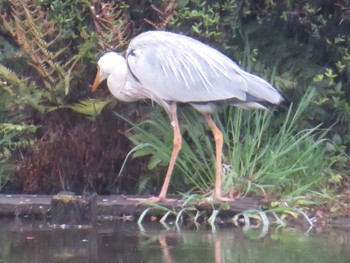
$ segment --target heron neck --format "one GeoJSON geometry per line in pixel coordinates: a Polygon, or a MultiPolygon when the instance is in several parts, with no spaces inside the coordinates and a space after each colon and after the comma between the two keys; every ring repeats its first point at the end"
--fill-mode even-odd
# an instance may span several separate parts
{"type": "Polygon", "coordinates": [[[123,61],[121,64],[119,60],[118,65],[113,66],[112,70],[107,78],[107,85],[109,89],[113,96],[122,101],[129,101],[125,96],[125,94],[123,94],[123,89],[125,88],[127,80],[127,68],[126,61],[123,61]]]}

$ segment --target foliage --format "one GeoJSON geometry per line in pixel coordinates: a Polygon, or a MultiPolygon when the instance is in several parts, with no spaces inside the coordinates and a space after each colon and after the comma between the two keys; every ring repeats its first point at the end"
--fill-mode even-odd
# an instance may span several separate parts
{"type": "Polygon", "coordinates": [[[229,133],[225,140],[230,150],[227,162],[232,166],[225,170],[228,177],[226,184],[235,186],[242,184],[246,191],[265,192],[265,188],[272,196],[283,192],[283,196],[295,196],[302,195],[311,189],[322,190],[318,186],[324,186],[326,179],[325,175],[330,167],[331,162],[326,156],[326,142],[324,139],[325,132],[320,134],[319,127],[307,129],[300,129],[297,124],[302,118],[312,97],[312,93],[305,96],[305,97],[295,109],[292,104],[285,116],[284,121],[279,128],[273,127],[275,131],[271,131],[272,122],[271,117],[268,113],[255,112],[254,114],[246,114],[241,111],[236,112],[234,117],[229,113],[225,119],[228,125],[223,127],[229,133]],[[270,134],[266,139],[266,134],[270,134]]]}
{"type": "Polygon", "coordinates": [[[86,23],[90,17],[90,15],[88,11],[91,1],[87,0],[83,0],[71,2],[72,1],[49,0],[40,1],[40,5],[41,9],[45,10],[50,19],[55,25],[64,39],[71,39],[72,43],[70,44],[75,44],[80,42],[81,32],[87,29],[88,24],[86,23]]]}
{"type": "Polygon", "coordinates": [[[14,149],[18,149],[27,147],[34,144],[34,142],[31,138],[33,133],[35,133],[38,127],[31,125],[19,124],[5,123],[1,123],[0,126],[0,189],[11,179],[10,174],[14,171],[14,166],[9,161],[11,157],[11,152],[14,149]]]}
{"type": "Polygon", "coordinates": [[[132,36],[134,30],[133,25],[126,11],[127,5],[123,2],[118,5],[117,4],[105,3],[100,3],[99,7],[95,4],[90,4],[89,7],[97,33],[99,37],[99,45],[102,50],[110,49],[111,50],[117,50],[118,48],[122,48],[126,49],[126,47],[132,36]]]}
{"type": "MultiPolygon", "coordinates": [[[[282,92],[287,101],[281,108],[288,112],[290,103],[299,104],[309,86],[314,87],[316,92],[302,118],[295,122],[295,130],[289,131],[294,135],[284,140],[294,146],[292,157],[300,166],[298,154],[302,155],[303,148],[298,148],[301,140],[306,144],[312,159],[323,143],[311,150],[314,129],[324,128],[330,141],[327,145],[327,158],[331,157],[335,175],[344,175],[350,164],[349,152],[350,146],[349,129],[350,125],[349,88],[349,26],[347,0],[316,0],[311,3],[299,0],[267,1],[255,0],[251,1],[153,0],[138,1],[128,0],[107,1],[99,0],[59,1],[0,0],[0,87],[3,92],[0,99],[0,120],[4,123],[41,126],[40,132],[25,134],[23,140],[35,141],[35,145],[29,145],[26,150],[11,149],[12,161],[20,164],[21,170],[17,175],[25,181],[25,170],[30,168],[30,162],[35,163],[35,173],[40,174],[41,185],[51,174],[58,174],[79,163],[77,170],[86,171],[88,165],[84,160],[85,141],[98,127],[109,124],[115,127],[102,135],[110,138],[117,136],[117,142],[129,134],[119,120],[105,113],[103,109],[108,105],[134,122],[140,119],[140,105],[110,104],[111,99],[89,99],[89,89],[95,70],[96,54],[101,51],[113,49],[123,52],[133,36],[150,29],[164,29],[192,36],[217,48],[235,60],[247,70],[267,79],[282,92]],[[71,156],[71,150],[80,155],[60,162],[53,158],[56,150],[60,156],[71,156]],[[75,137],[81,143],[70,149],[75,137]],[[44,157],[52,160],[51,165],[46,163],[44,157]],[[78,117],[81,113],[90,120],[78,117]],[[86,134],[80,134],[81,128],[86,134]],[[66,142],[60,144],[60,139],[66,142]]],[[[210,138],[200,136],[196,140],[194,135],[207,133],[202,125],[189,126],[198,117],[193,113],[187,113],[181,117],[189,124],[181,129],[187,139],[182,153],[189,171],[200,169],[197,183],[208,191],[212,177],[212,146],[210,138]],[[198,168],[197,162],[204,164],[198,168]]],[[[262,180],[263,166],[251,166],[259,173],[254,175],[233,152],[227,151],[225,162],[236,162],[227,171],[238,174],[237,169],[244,170],[244,176],[236,178],[234,183],[252,191],[256,192],[260,185],[267,189],[272,180],[262,180]]],[[[148,168],[156,169],[161,175],[168,158],[173,139],[169,136],[164,142],[159,141],[152,146],[140,143],[135,154],[145,156],[152,153],[148,168]]],[[[249,114],[237,111],[221,115],[222,127],[240,121],[251,132],[253,122],[276,127],[286,115],[276,114],[272,120],[262,113],[249,114]]],[[[102,151],[91,150],[98,164],[104,158],[113,162],[111,171],[104,170],[96,171],[91,177],[96,178],[102,173],[116,175],[126,154],[126,146],[117,151],[109,151],[118,161],[102,151]]],[[[67,172],[65,183],[53,183],[52,189],[86,185],[93,189],[102,189],[93,185],[99,181],[83,176],[77,181],[72,173],[67,172]],[[78,183],[66,184],[69,179],[78,183]]],[[[149,171],[144,171],[144,164],[140,162],[135,175],[127,174],[140,182],[139,189],[153,189],[154,179],[149,171]]],[[[152,127],[154,137],[170,133],[167,121],[156,112],[153,120],[146,120],[152,127]]],[[[252,154],[253,141],[250,148],[235,147],[239,154],[249,162],[270,162],[252,154]]],[[[187,189],[182,175],[175,178],[172,185],[181,190],[187,189]]],[[[295,189],[288,175],[277,188],[295,189]]],[[[244,131],[239,130],[230,138],[246,142],[251,137],[237,136],[244,131]]],[[[107,147],[98,143],[105,140],[98,134],[90,147],[107,147]]],[[[275,134],[276,130],[268,128],[263,134],[275,134]]],[[[262,139],[262,143],[273,144],[273,140],[262,139]]],[[[140,138],[133,137],[136,143],[142,140],[143,133],[140,138]]],[[[299,171],[307,175],[307,168],[299,171]]],[[[300,185],[304,178],[297,177],[300,185]]],[[[21,132],[16,139],[22,141],[21,132]]],[[[159,176],[158,182],[162,182],[163,177],[159,176]]],[[[180,175],[180,165],[176,171],[180,175]]]]}
{"type": "Polygon", "coordinates": [[[232,49],[232,41],[236,35],[236,31],[239,26],[239,14],[238,16],[239,8],[235,0],[223,1],[219,2],[215,1],[210,1],[192,0],[178,4],[178,8],[175,10],[173,18],[170,23],[170,26],[178,31],[184,31],[185,34],[198,38],[210,43],[218,48],[227,52],[228,50],[232,49]]]}
{"type": "MultiPolygon", "coordinates": [[[[262,6],[256,1],[246,2],[246,8],[250,10],[246,15],[246,21],[258,21],[262,25],[256,29],[262,31],[261,28],[271,27],[283,32],[283,35],[294,38],[299,51],[297,56],[293,55],[293,50],[288,49],[284,50],[284,57],[288,57],[290,62],[294,64],[294,69],[287,71],[286,60],[278,62],[278,70],[286,70],[289,74],[289,79],[293,78],[296,85],[288,94],[294,102],[302,91],[306,90],[301,88],[306,83],[315,87],[317,92],[312,109],[313,114],[309,114],[312,123],[324,122],[328,127],[332,125],[334,133],[343,136],[349,133],[349,120],[350,110],[349,106],[350,94],[345,87],[349,85],[350,63],[349,55],[350,45],[350,36],[347,29],[350,25],[350,21],[346,14],[347,2],[343,0],[335,1],[314,1],[310,3],[303,1],[270,1],[262,6]],[[305,60],[293,60],[302,56],[305,60]]],[[[279,50],[274,49],[275,57],[280,56],[279,50]]],[[[350,144],[344,141],[345,146],[350,144]]],[[[280,75],[286,74],[278,71],[280,75]]]]}
{"type": "MultiPolygon", "coordinates": [[[[246,194],[270,193],[275,196],[280,194],[293,196],[297,196],[316,189],[321,190],[327,180],[325,175],[332,164],[326,155],[326,142],[323,134],[319,134],[318,127],[300,130],[297,124],[302,119],[314,92],[309,92],[296,108],[291,106],[279,128],[272,123],[272,115],[266,112],[249,112],[238,109],[231,109],[224,112],[221,123],[217,117],[220,129],[224,131],[225,149],[223,159],[223,187],[226,193],[235,191],[246,194]]],[[[186,111],[186,114],[182,115],[182,134],[185,139],[183,143],[182,151],[179,156],[174,174],[178,179],[185,175],[187,182],[203,195],[210,192],[214,183],[215,150],[211,136],[205,136],[208,132],[201,123],[198,123],[198,115],[193,111],[186,111]]],[[[131,129],[132,135],[128,138],[136,145],[132,152],[134,157],[150,155],[151,157],[147,167],[152,170],[158,165],[167,166],[171,153],[170,147],[173,135],[166,132],[169,128],[169,120],[158,112],[153,115],[151,120],[146,120],[139,124],[134,124],[131,129]]]]}
{"type": "MultiPolygon", "coordinates": [[[[128,142],[118,135],[116,131],[121,125],[115,121],[104,123],[102,119],[111,119],[110,114],[107,110],[99,116],[94,122],[88,121],[85,117],[72,115],[70,110],[61,110],[48,113],[49,117],[42,123],[45,128],[38,131],[40,135],[35,141],[32,147],[23,148],[14,153],[17,157],[17,166],[14,176],[11,189],[16,192],[29,193],[54,194],[62,190],[73,191],[80,194],[85,191],[92,192],[97,192],[101,194],[118,193],[123,193],[128,189],[131,184],[127,178],[118,178],[117,173],[122,161],[124,153],[128,147],[128,142]],[[115,136],[111,136],[110,131],[115,131],[115,136]]],[[[137,174],[137,167],[128,167],[129,171],[137,174]]]]}
{"type": "Polygon", "coordinates": [[[63,57],[65,60],[64,52],[66,51],[66,47],[58,44],[61,36],[53,22],[48,19],[44,11],[31,1],[23,1],[19,2],[14,0],[10,1],[12,5],[11,17],[9,18],[5,15],[1,15],[1,19],[5,27],[25,53],[29,56],[29,64],[35,68],[42,78],[44,86],[49,90],[65,88],[67,94],[69,90],[69,79],[72,68],[75,65],[74,60],[63,61],[63,57]]]}
{"type": "MultiPolygon", "coordinates": [[[[11,101],[10,109],[20,111],[29,106],[34,109],[41,113],[43,113],[47,110],[43,104],[43,98],[50,99],[52,94],[48,91],[44,89],[41,93],[37,92],[37,86],[35,82],[31,82],[24,78],[18,77],[16,73],[4,66],[0,64],[0,86],[6,94],[2,95],[8,97],[11,101]]],[[[8,100],[4,104],[10,104],[8,100]]]]}
{"type": "MultiPolygon", "coordinates": [[[[349,133],[350,124],[349,120],[350,110],[349,106],[350,94],[346,88],[349,84],[350,67],[349,63],[350,37],[347,30],[350,25],[350,21],[347,15],[347,5],[345,0],[329,1],[314,1],[310,3],[303,1],[238,1],[232,0],[219,2],[213,1],[190,0],[180,2],[171,22],[171,27],[188,35],[193,35],[210,43],[238,61],[246,69],[269,78],[273,75],[274,85],[282,91],[287,101],[299,101],[309,86],[316,87],[317,93],[311,105],[309,120],[311,125],[316,125],[322,122],[328,127],[332,126],[332,132],[342,137],[349,133]]],[[[349,143],[347,138],[343,144],[349,148],[349,143]]]]}
{"type": "Polygon", "coordinates": [[[102,100],[90,99],[82,100],[77,103],[75,103],[67,106],[65,107],[71,109],[75,112],[77,112],[83,115],[87,116],[88,119],[95,120],[97,116],[99,116],[106,105],[107,106],[111,101],[111,97],[110,99],[106,98],[108,99],[102,100]]]}
{"type": "Polygon", "coordinates": [[[146,18],[145,17],[144,21],[152,26],[156,29],[161,30],[165,30],[168,25],[173,17],[174,15],[176,5],[178,4],[176,0],[172,0],[165,6],[164,11],[163,11],[159,9],[154,5],[151,5],[151,8],[158,13],[158,17],[160,20],[160,22],[156,23],[146,18]]]}
{"type": "MultiPolygon", "coordinates": [[[[27,192],[40,191],[40,187],[43,192],[69,188],[79,180],[83,188],[76,187],[77,192],[87,188],[94,188],[88,175],[76,178],[71,176],[72,172],[62,174],[68,165],[81,167],[81,171],[86,168],[85,154],[91,153],[83,147],[83,143],[77,144],[81,149],[73,148],[78,156],[61,162],[53,157],[59,154],[66,156],[70,155],[69,139],[65,145],[56,138],[72,138],[74,134],[76,141],[82,140],[74,130],[65,132],[57,132],[57,126],[52,126],[51,120],[53,111],[59,111],[63,116],[65,107],[94,119],[110,101],[109,99],[103,101],[86,99],[79,101],[75,100],[81,96],[81,87],[86,97],[88,84],[93,80],[81,78],[87,67],[83,64],[92,53],[96,53],[96,43],[109,43],[102,31],[107,31],[105,21],[111,21],[117,17],[113,14],[119,14],[116,5],[105,5],[100,0],[91,5],[89,1],[79,1],[74,3],[58,1],[43,1],[39,2],[10,0],[0,4],[3,8],[1,13],[2,29],[16,42],[20,49],[11,49],[11,45],[5,44],[6,50],[0,52],[0,80],[0,86],[3,91],[1,105],[4,111],[3,121],[40,122],[44,131],[40,133],[34,145],[29,143],[25,149],[11,149],[8,156],[17,156],[19,163],[14,182],[17,188],[27,192]],[[94,6],[98,12],[104,12],[104,16],[95,14],[93,21],[97,31],[96,35],[89,33],[90,29],[86,19],[92,15],[89,8],[94,6]],[[50,171],[59,175],[59,182],[52,179],[51,186],[45,187],[42,183],[50,177],[50,171]],[[70,178],[71,183],[67,183],[65,178],[70,178]],[[35,70],[27,70],[28,66],[35,70]],[[76,9],[84,11],[80,13],[76,9]],[[105,26],[101,31],[101,25],[105,26]],[[67,133],[66,137],[60,137],[67,133]],[[24,62],[28,63],[27,67],[24,62]]],[[[112,40],[119,39],[120,29],[123,23],[119,20],[119,25],[113,33],[112,40]]],[[[105,160],[115,160],[119,154],[115,154],[105,160]]],[[[99,153],[95,161],[106,157],[99,153]]],[[[92,176],[101,173],[98,168],[92,176]]],[[[32,133],[32,142],[37,134],[32,133]]]]}

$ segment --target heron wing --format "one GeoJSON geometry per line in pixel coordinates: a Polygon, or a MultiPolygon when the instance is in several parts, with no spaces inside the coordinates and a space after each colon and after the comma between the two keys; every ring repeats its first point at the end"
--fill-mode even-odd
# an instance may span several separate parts
{"type": "Polygon", "coordinates": [[[277,92],[272,86],[262,79],[244,71],[235,63],[227,57],[218,51],[198,41],[188,37],[163,31],[149,31],[138,36],[131,41],[127,51],[127,63],[132,74],[142,83],[142,87],[148,92],[150,98],[154,98],[171,101],[184,102],[204,102],[221,100],[225,100],[231,98],[236,98],[242,101],[246,101],[248,94],[274,103],[275,98],[273,92],[277,92]]]}

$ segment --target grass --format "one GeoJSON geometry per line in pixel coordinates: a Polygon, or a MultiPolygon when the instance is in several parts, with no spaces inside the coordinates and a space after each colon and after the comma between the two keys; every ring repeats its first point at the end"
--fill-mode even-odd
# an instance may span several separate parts
{"type": "MultiPolygon", "coordinates": [[[[284,199],[295,198],[311,193],[322,191],[327,179],[324,173],[330,169],[331,163],[326,154],[326,139],[324,139],[325,131],[321,130],[319,126],[311,128],[300,128],[305,124],[304,117],[307,113],[307,108],[313,96],[312,89],[304,97],[297,106],[291,105],[286,113],[278,120],[273,113],[262,111],[247,111],[231,107],[219,115],[214,116],[215,121],[223,132],[225,144],[223,154],[223,188],[225,192],[238,191],[245,195],[266,195],[280,196],[284,199]]],[[[172,183],[173,189],[183,189],[205,195],[212,191],[214,184],[215,147],[211,133],[200,118],[200,115],[193,110],[181,111],[180,123],[183,140],[182,150],[179,155],[174,172],[172,183]]],[[[129,121],[120,116],[132,126],[131,130],[132,134],[129,138],[136,146],[129,154],[134,157],[149,156],[148,168],[154,171],[154,176],[162,178],[164,171],[161,167],[166,167],[170,158],[172,147],[172,136],[171,127],[167,118],[160,110],[156,109],[153,114],[152,119],[148,119],[136,124],[129,121]]]]}
{"type": "Polygon", "coordinates": [[[241,187],[244,193],[269,191],[287,196],[295,196],[306,193],[309,189],[315,189],[324,182],[326,178],[322,175],[330,166],[326,154],[325,131],[321,132],[319,126],[302,130],[298,125],[302,117],[307,111],[307,105],[309,104],[313,94],[309,92],[294,110],[292,105],[284,117],[284,121],[279,126],[273,123],[273,115],[267,112],[256,111],[251,113],[240,110],[236,110],[234,115],[229,111],[226,118],[226,125],[222,125],[222,129],[226,130],[225,137],[225,141],[227,148],[225,161],[228,168],[224,174],[226,178],[224,186],[229,189],[236,186],[241,187]]]}

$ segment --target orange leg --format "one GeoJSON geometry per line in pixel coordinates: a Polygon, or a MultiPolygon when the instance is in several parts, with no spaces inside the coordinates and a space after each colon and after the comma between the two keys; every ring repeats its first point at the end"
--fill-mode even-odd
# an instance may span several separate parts
{"type": "Polygon", "coordinates": [[[130,200],[142,201],[155,202],[174,202],[178,200],[176,199],[170,199],[166,198],[167,191],[170,183],[172,174],[178,154],[181,148],[182,140],[178,121],[177,114],[177,107],[176,103],[173,103],[169,105],[167,103],[165,107],[164,107],[168,115],[172,125],[174,134],[173,144],[173,148],[171,157],[166,175],[160,193],[158,197],[152,197],[147,199],[141,198],[127,198],[130,200]]]}
{"type": "Polygon", "coordinates": [[[223,197],[221,191],[221,179],[222,159],[223,137],[221,132],[212,119],[211,115],[209,114],[203,114],[204,118],[207,123],[212,131],[214,137],[216,148],[216,163],[215,168],[216,166],[215,179],[216,177],[215,186],[215,191],[214,189],[215,198],[220,201],[233,201],[234,199],[223,197]]]}
{"type": "Polygon", "coordinates": [[[163,185],[160,192],[159,196],[148,199],[148,201],[154,202],[167,201],[176,201],[176,199],[167,199],[166,196],[172,174],[178,154],[181,148],[182,140],[178,121],[177,114],[177,109],[176,104],[171,104],[167,112],[171,121],[171,124],[173,128],[174,135],[173,144],[173,148],[171,157],[166,175],[163,185]]]}

